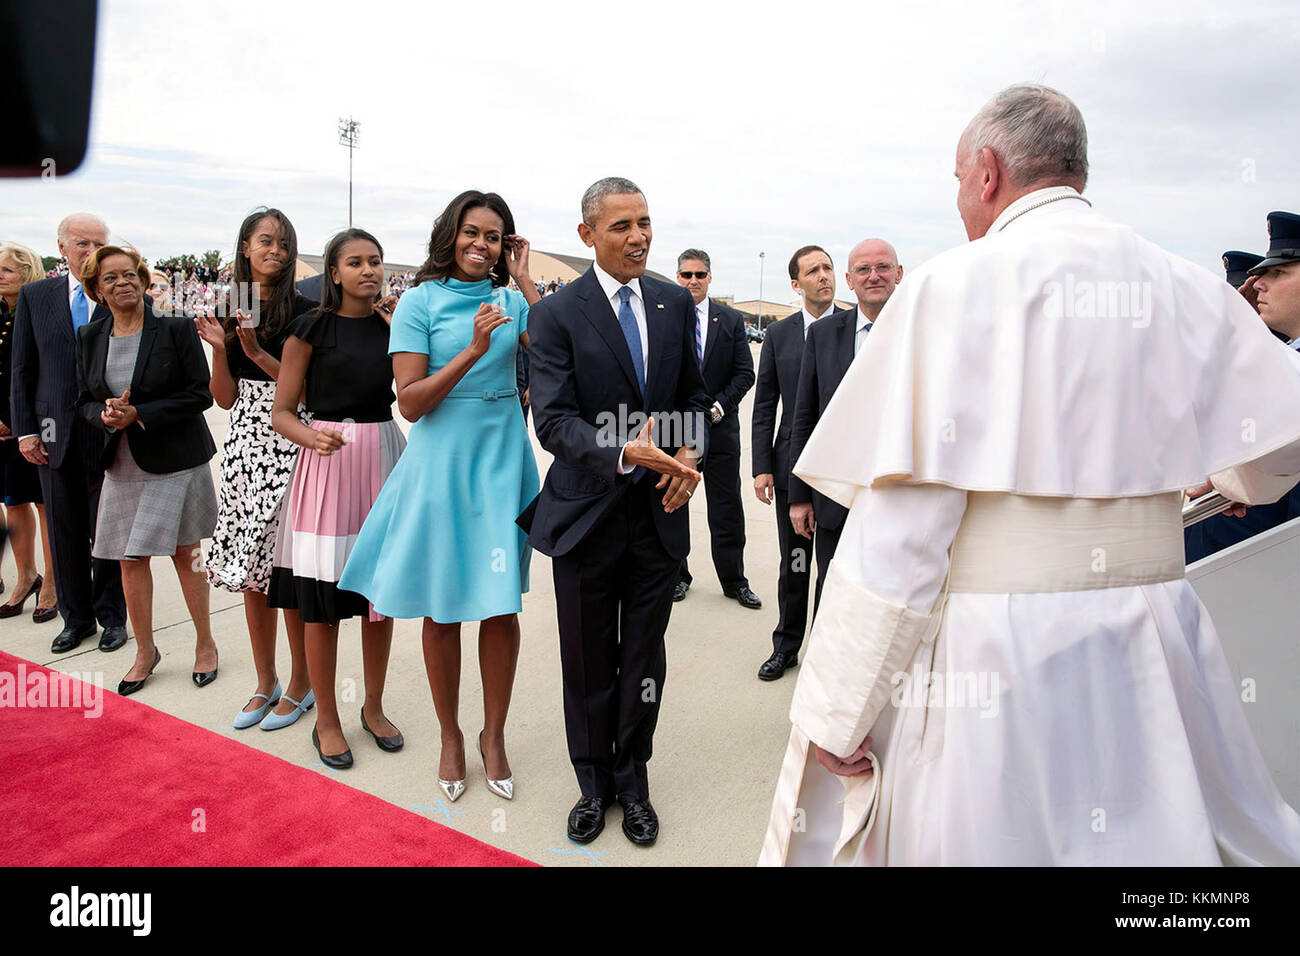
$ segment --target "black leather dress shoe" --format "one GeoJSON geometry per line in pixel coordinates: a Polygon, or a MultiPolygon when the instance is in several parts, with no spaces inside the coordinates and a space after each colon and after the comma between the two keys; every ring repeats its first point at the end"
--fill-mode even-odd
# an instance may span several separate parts
{"type": "Polygon", "coordinates": [[[754,592],[747,586],[742,586],[733,590],[724,590],[724,596],[735,600],[743,607],[750,609],[758,609],[762,607],[762,602],[754,592]]]}
{"type": "Polygon", "coordinates": [[[777,651],[773,653],[760,667],[758,671],[758,677],[763,680],[768,681],[776,680],[783,676],[786,670],[794,667],[798,664],[797,654],[789,654],[777,651]]]}
{"type": "Polygon", "coordinates": [[[605,813],[611,802],[601,797],[583,796],[575,804],[569,815],[567,823],[567,835],[570,840],[580,844],[590,843],[603,831],[605,824],[605,813]]]}
{"type": "Polygon", "coordinates": [[[118,625],[105,627],[100,637],[99,646],[100,651],[110,652],[120,648],[126,643],[128,635],[125,626],[118,625]]]}
{"type": "Polygon", "coordinates": [[[218,674],[218,668],[212,670],[207,672],[192,672],[192,680],[196,687],[202,688],[212,683],[216,678],[218,674]]]}
{"type": "Polygon", "coordinates": [[[66,625],[52,643],[51,647],[52,653],[64,653],[76,649],[82,641],[95,635],[97,629],[94,623],[80,627],[66,625]]]}
{"type": "Polygon", "coordinates": [[[689,584],[684,581],[678,581],[674,588],[673,602],[679,602],[684,600],[689,589],[689,584]]]}
{"type": "Polygon", "coordinates": [[[650,846],[656,841],[659,830],[659,823],[657,815],[648,799],[627,799],[620,801],[624,811],[624,817],[622,827],[624,833],[631,842],[639,846],[650,846]]]}

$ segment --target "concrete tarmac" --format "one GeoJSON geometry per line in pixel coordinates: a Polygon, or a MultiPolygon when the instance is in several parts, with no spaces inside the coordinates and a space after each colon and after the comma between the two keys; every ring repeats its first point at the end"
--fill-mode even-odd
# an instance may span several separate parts
{"type": "MultiPolygon", "coordinates": [[[[604,834],[584,848],[565,838],[566,815],[580,794],[566,751],[553,581],[549,557],[534,553],[520,621],[522,646],[506,738],[515,784],[515,800],[505,801],[489,791],[475,741],[482,724],[482,696],[476,656],[476,624],[464,625],[460,724],[466,740],[467,792],[448,806],[436,783],[440,737],[423,663],[420,620],[397,620],[385,694],[385,712],[405,735],[405,749],[395,754],[382,753],[360,726],[362,682],[359,621],[344,621],[340,629],[337,691],[355,766],[342,772],[321,765],[310,740],[314,711],[283,731],[233,730],[232,721],[256,688],[241,595],[212,589],[212,625],[220,651],[219,678],[201,690],[192,684],[194,630],[169,559],[153,558],[155,635],[163,661],[134,700],[332,778],[544,865],[752,865],[758,857],[789,729],[787,714],[798,669],[771,684],[756,679],[757,666],[771,653],[771,633],[776,623],[778,554],[774,508],[755,499],[750,474],[752,389],[742,404],[742,492],[746,517],[745,572],[764,606],[753,612],[722,596],[710,556],[704,494],[695,495],[690,505],[693,585],[684,601],[674,605],[666,639],[668,668],[649,776],[652,802],[661,818],[661,836],[652,848],[635,847],[622,835],[620,808],[610,810],[604,834]]],[[[33,624],[31,598],[25,615],[0,622],[0,649],[63,672],[92,673],[111,691],[132,664],[134,641],[108,655],[88,640],[75,652],[54,656],[49,648],[62,623],[33,624]]],[[[226,433],[227,413],[214,406],[206,416],[219,449],[226,433]]],[[[282,684],[288,681],[290,655],[282,635],[278,660],[282,684]]],[[[194,839],[221,840],[222,822],[208,814],[208,830],[194,839]]],[[[530,418],[529,431],[542,475],[552,459],[538,446],[530,418]]],[[[11,554],[6,550],[2,574],[11,587],[17,578],[11,554]]],[[[52,746],[77,747],[76,738],[52,742],[52,746]]],[[[220,453],[212,461],[214,481],[218,480],[220,453]]],[[[757,366],[759,345],[750,346],[757,366]]]]}

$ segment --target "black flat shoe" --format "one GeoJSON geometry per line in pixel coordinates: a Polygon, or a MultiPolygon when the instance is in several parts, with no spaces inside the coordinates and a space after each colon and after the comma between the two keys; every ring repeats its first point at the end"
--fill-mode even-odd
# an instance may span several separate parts
{"type": "Polygon", "coordinates": [[[404,745],[404,739],[400,731],[394,736],[386,737],[380,737],[368,726],[363,709],[361,716],[361,723],[363,728],[366,732],[370,733],[381,750],[388,752],[395,752],[401,750],[404,745]]]}
{"type": "MultiPolygon", "coordinates": [[[[43,584],[43,578],[38,575],[31,588],[14,603],[0,605],[0,619],[21,616],[26,600],[34,594],[38,593],[43,584]]],[[[0,587],[0,593],[3,593],[3,587],[0,587]]]]}
{"type": "Polygon", "coordinates": [[[324,765],[333,769],[347,769],[353,766],[353,757],[350,749],[341,754],[333,755],[326,755],[321,751],[317,729],[313,726],[312,741],[317,751],[321,761],[324,765]]]}
{"type": "Polygon", "coordinates": [[[684,581],[678,581],[674,589],[673,602],[679,602],[684,600],[689,589],[689,584],[684,581]]]}
{"type": "Polygon", "coordinates": [[[87,638],[94,636],[97,630],[96,625],[91,624],[81,627],[76,627],[72,625],[66,625],[52,643],[51,647],[52,653],[65,653],[77,648],[81,642],[87,638]]]}
{"type": "Polygon", "coordinates": [[[657,815],[648,799],[629,799],[620,801],[624,811],[622,828],[624,833],[631,842],[639,846],[650,846],[656,841],[659,830],[659,823],[657,815]]]}
{"type": "Polygon", "coordinates": [[[760,609],[762,606],[762,602],[754,592],[747,586],[743,586],[733,590],[724,590],[724,596],[735,600],[743,607],[750,609],[760,609]]]}
{"type": "Polygon", "coordinates": [[[44,623],[54,619],[59,615],[57,604],[49,608],[40,608],[39,606],[32,612],[32,619],[34,623],[44,623]]]}
{"type": "Polygon", "coordinates": [[[149,676],[151,676],[161,659],[161,655],[159,650],[155,647],[155,657],[154,661],[145,677],[138,680],[132,681],[123,680],[119,682],[117,693],[121,696],[129,696],[140,690],[145,684],[149,676]]]}
{"type": "Polygon", "coordinates": [[[798,662],[797,654],[787,654],[779,651],[774,653],[759,667],[758,676],[761,680],[770,681],[778,679],[784,675],[785,671],[796,666],[798,662]]]}
{"type": "Polygon", "coordinates": [[[202,688],[215,681],[219,669],[215,668],[208,672],[192,672],[192,680],[196,687],[202,688]]]}
{"type": "Polygon", "coordinates": [[[586,844],[591,842],[603,831],[605,824],[605,813],[612,802],[599,797],[582,796],[570,812],[567,823],[567,837],[578,844],[586,844]]]}
{"type": "Polygon", "coordinates": [[[106,652],[110,652],[118,649],[126,643],[128,637],[126,627],[118,624],[117,626],[106,626],[103,630],[99,643],[99,650],[106,652]]]}

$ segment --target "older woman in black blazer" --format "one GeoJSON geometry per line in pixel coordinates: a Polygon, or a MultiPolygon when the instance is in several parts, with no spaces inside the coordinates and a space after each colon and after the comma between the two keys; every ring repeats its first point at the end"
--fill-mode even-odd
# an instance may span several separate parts
{"type": "Polygon", "coordinates": [[[127,695],[139,690],[162,657],[153,642],[151,556],[169,556],[173,561],[197,634],[193,680],[199,688],[213,681],[217,671],[217,650],[210,629],[209,595],[199,542],[214,532],[217,504],[208,463],[217,450],[202,415],[213,402],[208,386],[209,370],[194,325],[188,318],[158,315],[143,300],[149,272],[136,251],[107,245],[97,250],[85,264],[81,281],[88,295],[108,306],[112,316],[89,323],[78,331],[78,406],[85,419],[110,433],[104,452],[105,478],[100,500],[93,557],[119,561],[127,607],[137,643],[136,660],[119,685],[118,694],[127,695]]]}

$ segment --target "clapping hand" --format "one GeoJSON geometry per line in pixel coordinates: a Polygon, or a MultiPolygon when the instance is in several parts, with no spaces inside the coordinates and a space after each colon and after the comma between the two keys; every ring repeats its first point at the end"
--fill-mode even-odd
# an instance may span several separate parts
{"type": "Polygon", "coordinates": [[[236,334],[243,350],[248,359],[256,364],[260,364],[258,360],[265,357],[265,352],[256,334],[256,330],[251,324],[251,319],[243,311],[236,311],[235,316],[236,320],[235,327],[236,334]]]}
{"type": "Polygon", "coordinates": [[[396,295],[389,294],[376,302],[375,307],[376,312],[384,319],[387,324],[391,326],[391,322],[398,299],[396,295]]]}
{"type": "Polygon", "coordinates": [[[219,322],[211,315],[198,312],[195,316],[194,322],[200,338],[214,349],[224,351],[225,347],[225,331],[219,322]]]}
{"type": "Polygon", "coordinates": [[[130,393],[129,386],[119,398],[108,398],[105,403],[105,409],[101,414],[101,421],[108,427],[121,430],[138,421],[138,414],[136,408],[129,403],[130,393]]]}
{"type": "Polygon", "coordinates": [[[497,306],[489,302],[483,302],[475,315],[473,336],[470,348],[476,360],[486,354],[490,347],[492,333],[497,327],[514,320],[497,306]]]}
{"type": "Polygon", "coordinates": [[[315,439],[312,448],[319,455],[327,457],[340,449],[345,442],[343,432],[322,429],[315,432],[315,439]]]}

